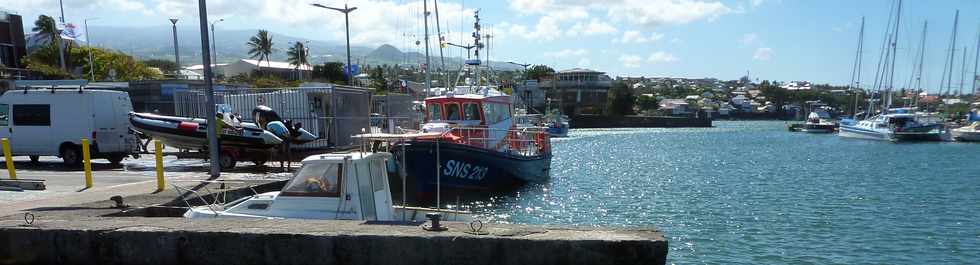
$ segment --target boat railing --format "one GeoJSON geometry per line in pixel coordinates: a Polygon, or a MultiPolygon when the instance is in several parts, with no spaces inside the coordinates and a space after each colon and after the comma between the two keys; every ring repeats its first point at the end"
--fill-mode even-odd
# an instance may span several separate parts
{"type": "Polygon", "coordinates": [[[499,129],[479,127],[456,127],[444,133],[442,138],[452,138],[453,135],[459,138],[451,140],[455,142],[485,149],[505,151],[514,155],[532,156],[550,153],[550,134],[542,128],[534,127],[529,127],[517,129],[499,129]]]}
{"type": "MultiPolygon", "coordinates": [[[[190,182],[201,183],[197,186],[204,190],[205,195],[202,195],[199,191],[192,188],[188,188],[182,187],[176,184],[171,184],[178,196],[178,198],[182,200],[188,209],[194,207],[191,203],[191,201],[197,200],[201,201],[203,206],[207,207],[210,211],[216,215],[224,206],[228,202],[227,198],[228,192],[232,190],[232,189],[225,188],[225,184],[245,184],[245,182],[239,181],[213,180],[174,180],[174,182],[190,182]],[[213,192],[208,186],[215,183],[221,184],[217,190],[217,192],[213,192]],[[210,194],[213,201],[208,201],[205,197],[210,194]]],[[[258,194],[258,193],[251,184],[246,187],[251,191],[253,196],[258,194]]]]}

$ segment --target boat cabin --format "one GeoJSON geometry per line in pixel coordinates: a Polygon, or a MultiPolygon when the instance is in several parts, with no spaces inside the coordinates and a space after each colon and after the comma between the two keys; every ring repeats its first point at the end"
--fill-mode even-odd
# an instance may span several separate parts
{"type": "Polygon", "coordinates": [[[304,159],[302,168],[286,184],[281,191],[263,193],[226,204],[221,212],[207,207],[195,207],[186,213],[184,217],[255,217],[278,218],[361,220],[395,220],[394,211],[387,176],[386,162],[392,155],[388,153],[357,153],[313,155],[304,159]]]}
{"type": "Polygon", "coordinates": [[[509,121],[512,115],[511,111],[510,98],[506,96],[494,96],[488,97],[470,94],[433,97],[425,100],[426,106],[426,123],[446,123],[464,126],[491,126],[505,121],[509,121]]]}

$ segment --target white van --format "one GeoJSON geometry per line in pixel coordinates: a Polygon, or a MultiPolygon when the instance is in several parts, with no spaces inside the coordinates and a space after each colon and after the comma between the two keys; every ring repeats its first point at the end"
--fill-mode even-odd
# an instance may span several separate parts
{"type": "Polygon", "coordinates": [[[104,158],[116,165],[127,156],[138,154],[139,141],[130,129],[128,113],[132,111],[132,104],[128,93],[119,91],[76,89],[13,89],[5,92],[0,98],[0,137],[8,138],[13,156],[24,155],[30,156],[31,162],[36,162],[39,156],[60,156],[67,166],[76,166],[82,162],[81,139],[86,138],[90,139],[91,158],[104,158]]]}

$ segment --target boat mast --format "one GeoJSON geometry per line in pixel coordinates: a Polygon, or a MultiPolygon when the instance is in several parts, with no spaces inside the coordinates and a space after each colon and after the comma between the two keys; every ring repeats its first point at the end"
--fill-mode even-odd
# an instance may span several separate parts
{"type": "Polygon", "coordinates": [[[918,108],[918,100],[919,94],[922,90],[921,83],[922,74],[923,70],[926,39],[928,21],[925,21],[923,27],[919,49],[920,49],[919,55],[919,59],[915,85],[915,95],[913,96],[912,105],[916,108],[918,108]]]}
{"type": "Polygon", "coordinates": [[[431,87],[431,73],[430,75],[431,67],[429,55],[429,40],[428,23],[428,19],[427,0],[423,0],[423,6],[424,28],[425,56],[425,79],[426,97],[428,97],[430,93],[431,87]]]}
{"type": "Polygon", "coordinates": [[[977,85],[976,87],[977,82],[978,66],[978,61],[980,61],[980,30],[978,30],[978,34],[977,45],[975,53],[974,68],[972,82],[972,92],[971,96],[976,95],[977,89],[977,85]]]}
{"type": "Polygon", "coordinates": [[[444,53],[444,47],[443,43],[445,43],[445,39],[441,31],[441,23],[439,13],[438,4],[438,0],[434,0],[434,9],[436,21],[438,39],[440,44],[439,49],[441,64],[440,70],[439,72],[445,76],[445,82],[446,82],[443,86],[449,87],[449,77],[446,73],[446,69],[444,53]]]}
{"type": "MultiPolygon", "coordinates": [[[[862,15],[861,22],[861,26],[859,31],[858,46],[855,56],[855,59],[852,70],[852,75],[850,85],[852,89],[860,89],[861,68],[863,48],[863,39],[864,33],[865,19],[862,15]]],[[[854,107],[852,113],[852,117],[856,116],[858,109],[858,93],[855,92],[854,107]]]]}
{"type": "Polygon", "coordinates": [[[887,111],[891,104],[891,97],[892,99],[891,91],[895,88],[893,87],[894,75],[895,62],[897,51],[897,42],[900,24],[901,13],[902,5],[902,0],[898,0],[898,5],[896,15],[896,19],[894,27],[894,33],[892,34],[892,38],[890,46],[891,52],[890,68],[888,76],[888,85],[886,91],[887,97],[883,111],[887,111]]]}
{"type": "Polygon", "coordinates": [[[951,82],[954,65],[954,61],[956,46],[956,39],[958,23],[958,18],[959,10],[956,10],[954,21],[952,34],[951,41],[949,48],[949,52],[947,64],[948,70],[944,75],[943,79],[944,78],[946,82],[946,89],[942,96],[947,96],[951,93],[951,89],[952,85],[951,82]]]}
{"type": "Polygon", "coordinates": [[[963,89],[965,86],[965,76],[966,70],[967,50],[967,46],[964,46],[963,51],[963,56],[961,67],[961,77],[959,89],[956,94],[959,98],[963,93],[963,89]]]}

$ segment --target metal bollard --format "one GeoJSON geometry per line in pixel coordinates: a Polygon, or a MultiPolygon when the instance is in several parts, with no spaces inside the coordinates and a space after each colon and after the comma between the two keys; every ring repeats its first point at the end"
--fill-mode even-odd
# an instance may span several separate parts
{"type": "Polygon", "coordinates": [[[6,167],[8,171],[10,179],[16,180],[17,179],[16,175],[16,171],[14,166],[13,159],[11,152],[8,138],[2,138],[0,141],[2,141],[2,149],[6,162],[6,167]]]}
{"type": "Polygon", "coordinates": [[[83,138],[82,140],[81,138],[83,160],[85,179],[85,188],[93,188],[93,182],[91,169],[90,152],[90,148],[89,139],[83,138]]]}
{"type": "Polygon", "coordinates": [[[157,188],[158,192],[164,190],[166,185],[164,177],[163,152],[163,147],[162,143],[158,140],[154,140],[155,156],[156,166],[157,188]]]}

